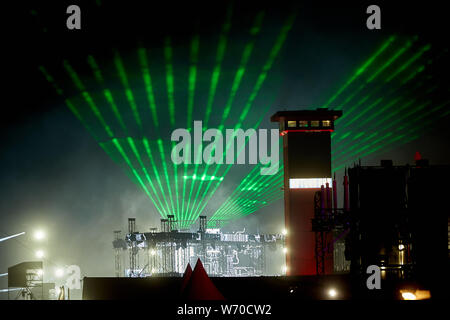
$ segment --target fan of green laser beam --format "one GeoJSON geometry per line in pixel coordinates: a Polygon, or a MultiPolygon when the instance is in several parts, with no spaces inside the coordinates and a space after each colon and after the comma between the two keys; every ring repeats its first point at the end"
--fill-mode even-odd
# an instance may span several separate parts
{"type": "MultiPolygon", "coordinates": [[[[424,46],[405,62],[400,65],[396,70],[388,75],[384,80],[385,82],[389,82],[404,71],[406,70],[427,51],[432,47],[429,44],[424,46]]],[[[383,66],[368,78],[367,78],[366,82],[371,82],[386,69],[387,70],[390,65],[402,55],[407,52],[413,42],[407,41],[405,46],[398,50],[380,66],[383,66]]],[[[352,82],[365,71],[370,64],[374,62],[375,58],[379,56],[381,52],[386,48],[386,43],[384,43],[380,50],[377,51],[367,62],[363,64],[364,68],[359,68],[355,74],[334,96],[333,100],[347,88],[351,82],[352,82]]],[[[382,113],[398,102],[402,97],[397,97],[380,110],[376,110],[372,118],[376,117],[378,114],[382,113]]],[[[415,70],[401,82],[403,84],[416,76],[423,68],[419,68],[418,70],[415,70]]],[[[361,84],[355,92],[355,91],[349,96],[345,102],[349,101],[357,95],[365,86],[365,84],[361,84]]],[[[226,202],[218,209],[217,214],[226,206],[230,206],[230,202],[226,202]]],[[[381,102],[379,97],[368,109],[373,109],[375,105],[381,102]]],[[[345,130],[340,132],[345,132],[340,138],[350,135],[349,131],[345,130]]],[[[395,137],[389,140],[390,143],[397,141],[401,138],[395,137]]],[[[372,93],[373,94],[381,89],[383,85],[379,85],[372,93]]],[[[233,193],[228,200],[230,200],[237,191],[239,186],[233,193]]],[[[253,172],[244,179],[249,179],[253,173],[253,172]]],[[[373,152],[379,149],[379,147],[375,147],[373,152]]],[[[351,124],[357,120],[358,119],[351,120],[351,124]]],[[[368,151],[364,154],[370,154],[372,151],[368,151]]],[[[377,133],[368,136],[371,138],[377,133]]],[[[378,142],[384,140],[379,138],[378,142]]],[[[366,123],[365,119],[362,123],[366,123]]],[[[357,135],[354,139],[358,139],[357,135]]],[[[368,99],[366,99],[361,102],[364,102],[368,99]]],[[[402,137],[405,135],[399,135],[402,137]]],[[[389,39],[388,42],[390,44],[389,39]]]]}
{"type": "MultiPolygon", "coordinates": [[[[419,112],[426,106],[421,104],[409,110],[407,108],[420,96],[428,96],[439,87],[439,84],[430,83],[429,81],[423,80],[423,81],[413,84],[413,87],[405,93],[404,99],[409,96],[413,97],[406,102],[408,103],[401,104],[398,108],[397,103],[400,98],[398,97],[393,101],[397,102],[395,103],[389,103],[389,108],[382,108],[388,111],[383,113],[384,117],[375,118],[379,120],[378,121],[370,123],[368,129],[367,125],[364,129],[366,131],[371,128],[376,131],[364,139],[359,139],[357,143],[352,146],[349,150],[353,149],[359,146],[366,149],[373,143],[369,140],[374,138],[377,143],[380,138],[375,138],[379,131],[389,130],[391,127],[403,120],[403,124],[400,128],[407,130],[411,124],[402,119],[407,118],[412,115],[416,117],[411,119],[414,120],[421,116],[419,112]],[[389,122],[383,126],[387,119],[391,118],[397,115],[397,119],[389,122]],[[419,88],[423,90],[416,90],[419,88]]],[[[416,69],[411,75],[405,77],[408,81],[414,78],[417,74],[416,69]]],[[[365,134],[364,132],[360,132],[353,140],[365,134]]],[[[339,149],[342,149],[345,145],[340,142],[339,149]]],[[[363,125],[368,121],[363,121],[359,128],[363,128],[363,125]]],[[[354,152],[349,156],[353,156],[358,152],[354,152]]],[[[377,116],[382,114],[379,111],[377,116]]],[[[405,84],[404,80],[400,83],[405,84]]],[[[337,152],[336,148],[333,153],[337,152]]],[[[418,69],[423,71],[423,68],[418,69]]],[[[339,168],[343,166],[340,164],[339,168]]],[[[351,142],[350,140],[347,144],[351,142]]]]}
{"type": "MultiPolygon", "coordinates": [[[[271,68],[281,48],[287,37],[288,33],[291,29],[295,20],[296,16],[296,11],[288,17],[279,34],[269,54],[269,58],[264,65],[262,70],[258,77],[256,82],[250,95],[239,117],[239,123],[235,126],[234,130],[240,129],[243,121],[247,115],[253,103],[265,80],[269,71],[271,68]]],[[[208,201],[217,189],[220,183],[216,184],[216,185],[212,192],[208,195],[208,191],[212,183],[209,183],[204,191],[202,199],[206,199],[208,201]]],[[[201,208],[199,203],[195,212],[196,216],[200,214],[206,205],[206,202],[201,208]]],[[[225,171],[222,175],[224,177],[231,167],[231,165],[228,165],[225,171]]],[[[216,176],[216,172],[220,169],[221,165],[220,164],[216,166],[216,171],[212,174],[216,176]]],[[[208,165],[207,164],[204,174],[206,174],[208,169],[208,165]]],[[[227,151],[230,147],[230,144],[227,144],[226,149],[227,151]]],[[[223,127],[222,123],[219,128],[223,127]]]]}
{"type": "MultiPolygon", "coordinates": [[[[144,129],[144,114],[130,83],[125,66],[118,52],[114,56],[114,62],[134,123],[122,116],[123,108],[114,92],[107,88],[100,67],[92,56],[88,56],[87,61],[101,90],[97,92],[88,91],[82,81],[68,61],[63,64],[80,95],[68,98],[45,68],[41,67],[42,73],[68,107],[110,156],[123,164],[130,176],[147,194],[157,210],[164,217],[174,213],[179,220],[194,221],[203,211],[231,166],[227,166],[220,175],[221,165],[213,166],[214,172],[208,174],[209,164],[203,167],[203,173],[199,177],[220,177],[220,179],[200,179],[196,189],[196,179],[182,179],[183,190],[180,197],[179,186],[179,166],[166,166],[168,152],[174,144],[158,136],[151,139],[130,137],[129,126],[137,127],[141,133],[144,129]],[[186,185],[189,181],[191,191],[185,206],[186,185]],[[95,130],[92,125],[95,120],[103,131],[95,130]],[[158,161],[151,153],[156,150],[159,155],[158,161]],[[210,191],[214,180],[214,188],[210,191]],[[115,122],[108,121],[112,118],[115,122]]],[[[355,87],[343,101],[344,105],[361,96],[339,121],[343,130],[333,135],[333,141],[337,141],[338,148],[333,151],[337,156],[335,170],[347,162],[347,157],[364,156],[417,136],[420,131],[411,127],[420,119],[427,123],[426,117],[434,114],[426,112],[428,105],[437,112],[446,106],[434,107],[426,101],[415,104],[410,111],[408,101],[417,100],[417,94],[412,94],[413,88],[397,96],[393,94],[398,86],[408,84],[427,69],[420,61],[425,54],[430,52],[430,45],[425,45],[407,57],[416,39],[408,40],[402,45],[397,36],[392,36],[360,67],[328,101],[325,105],[344,98],[344,93],[355,87]],[[407,112],[393,124],[407,118],[409,122],[395,128],[395,133],[384,132],[390,127],[377,128],[380,133],[368,131],[372,126],[386,117],[399,102],[407,112]],[[355,131],[355,126],[369,123],[364,133],[351,134],[350,130],[355,131]],[[346,148],[348,141],[354,141],[366,144],[346,148]],[[391,81],[408,72],[410,73],[399,83],[391,81]],[[386,96],[383,84],[391,86],[386,96]],[[364,106],[363,112],[357,112],[364,106]],[[378,96],[382,91],[385,96],[378,96]]],[[[258,210],[262,204],[268,204],[282,194],[278,187],[267,187],[264,191],[253,197],[242,190],[234,192],[215,213],[217,219],[233,219],[258,210]]],[[[241,127],[290,29],[287,23],[278,37],[242,111],[235,129],[241,127]]],[[[215,65],[211,77],[206,114],[210,115],[216,91],[219,86],[221,65],[225,55],[228,33],[231,23],[230,12],[220,34],[215,65]]],[[[167,36],[163,50],[165,63],[167,98],[170,124],[175,124],[175,88],[172,40],[167,36]]],[[[155,94],[145,49],[139,47],[138,55],[148,106],[147,111],[155,128],[159,125],[155,94]]],[[[200,46],[198,35],[194,34],[191,41],[187,90],[187,119],[189,128],[192,116],[196,86],[198,54],[200,46]]],[[[243,78],[255,44],[250,40],[245,47],[231,87],[230,93],[221,117],[221,130],[229,115],[243,78]]],[[[280,178],[279,174],[264,179],[253,171],[242,181],[259,185],[265,185],[280,178]]],[[[252,37],[257,35],[262,22],[262,13],[255,18],[252,37]]],[[[194,166],[194,176],[203,166],[194,166]]],[[[188,168],[185,164],[182,169],[185,177],[188,168]]]]}
{"type": "MultiPolygon", "coordinates": [[[[251,40],[247,44],[244,49],[241,59],[240,64],[235,74],[232,85],[230,94],[225,107],[222,117],[221,123],[219,126],[219,130],[223,129],[224,122],[227,118],[232,104],[238,90],[244,74],[246,66],[249,61],[250,56],[254,46],[255,38],[259,32],[264,14],[265,13],[259,12],[254,21],[252,30],[257,30],[251,33],[251,40]]],[[[196,203],[199,196],[203,181],[201,180],[200,184],[197,188],[197,192],[193,198],[191,210],[195,208],[196,203]]],[[[192,180],[188,198],[187,211],[189,211],[189,207],[191,203],[192,195],[194,188],[196,180],[192,180]]],[[[199,176],[207,175],[207,170],[210,164],[207,164],[203,174],[199,176]]],[[[192,211],[190,215],[189,213],[187,220],[192,220],[192,211]]],[[[194,170],[194,175],[196,175],[198,167],[197,165],[194,170]]],[[[198,152],[198,157],[202,157],[201,152],[198,152]]],[[[196,147],[201,151],[201,145],[196,147]]],[[[196,159],[196,163],[198,163],[200,159],[196,159]]],[[[216,172],[212,175],[216,176],[218,174],[216,172]]]]}

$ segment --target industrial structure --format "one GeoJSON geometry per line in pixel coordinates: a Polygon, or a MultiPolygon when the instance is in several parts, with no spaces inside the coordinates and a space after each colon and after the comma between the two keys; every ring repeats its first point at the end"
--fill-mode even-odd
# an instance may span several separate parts
{"type": "MultiPolygon", "coordinates": [[[[330,110],[324,108],[315,110],[279,111],[271,117],[271,122],[279,122],[280,133],[283,137],[285,218],[287,252],[286,257],[286,275],[312,275],[317,273],[315,246],[316,238],[312,228],[311,221],[315,215],[315,193],[321,190],[321,185],[331,185],[331,133],[334,129],[334,121],[342,115],[342,111],[330,110]]],[[[332,271],[333,267],[332,257],[326,260],[323,269],[328,273],[332,271]]]]}
{"type": "Polygon", "coordinates": [[[8,300],[11,298],[15,299],[27,300],[48,299],[48,294],[49,290],[53,284],[44,284],[43,279],[43,265],[42,261],[32,261],[28,262],[23,262],[15,265],[8,268],[8,300]],[[10,297],[10,290],[15,288],[19,289],[15,297],[10,297]]]}
{"type": "Polygon", "coordinates": [[[113,245],[115,252],[115,271],[116,277],[124,276],[128,277],[169,276],[181,276],[188,263],[194,265],[199,257],[207,273],[212,276],[227,277],[238,277],[266,275],[266,260],[269,252],[281,251],[284,246],[284,236],[279,234],[248,234],[243,232],[227,233],[222,233],[219,228],[207,228],[207,221],[206,216],[199,216],[199,228],[197,232],[186,232],[178,230],[177,226],[185,224],[176,221],[174,215],[169,215],[167,219],[161,219],[161,226],[158,233],[157,228],[151,228],[149,232],[137,232],[136,227],[136,222],[134,218],[128,218],[128,232],[124,238],[120,238],[120,231],[115,231],[113,245]],[[124,263],[123,253],[127,251],[128,263],[124,263]],[[123,268],[126,264],[129,268],[123,268]]]}
{"type": "Polygon", "coordinates": [[[382,160],[379,166],[363,166],[359,163],[346,171],[344,178],[344,208],[338,208],[336,198],[336,180],[333,181],[333,188],[329,188],[328,184],[315,194],[315,216],[312,220],[312,230],[316,234],[315,251],[317,274],[325,274],[325,265],[329,259],[334,258],[334,273],[349,272],[355,278],[365,278],[368,266],[375,265],[381,268],[381,279],[401,283],[413,283],[418,286],[430,289],[433,295],[438,297],[443,294],[442,279],[446,278],[445,273],[437,270],[448,270],[448,257],[450,257],[449,209],[438,200],[446,197],[446,184],[450,177],[450,165],[429,165],[428,160],[422,159],[417,153],[415,165],[394,166],[392,160],[382,160]]]}
{"type": "Polygon", "coordinates": [[[450,165],[429,165],[428,160],[422,159],[417,153],[415,165],[394,166],[392,160],[382,160],[380,166],[355,166],[349,170],[351,221],[350,233],[346,243],[347,256],[351,263],[351,272],[356,275],[363,273],[369,265],[381,266],[382,278],[400,279],[417,282],[435,292],[439,292],[438,288],[442,287],[443,279],[448,279],[445,273],[438,270],[448,270],[448,259],[450,251],[448,249],[448,234],[449,208],[443,205],[447,192],[450,175],[450,165]]]}

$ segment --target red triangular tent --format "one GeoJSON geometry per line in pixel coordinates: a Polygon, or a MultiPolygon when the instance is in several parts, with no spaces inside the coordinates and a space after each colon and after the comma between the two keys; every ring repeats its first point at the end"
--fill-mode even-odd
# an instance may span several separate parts
{"type": "Polygon", "coordinates": [[[414,158],[415,161],[421,160],[422,158],[421,154],[419,153],[421,152],[416,151],[414,158]]]}
{"type": "Polygon", "coordinates": [[[192,274],[192,269],[189,263],[188,264],[185,271],[183,275],[181,288],[180,291],[181,292],[183,292],[189,282],[190,278],[192,274]]]}
{"type": "Polygon", "coordinates": [[[218,290],[208,276],[203,266],[202,262],[198,258],[196,265],[187,285],[182,295],[189,300],[226,300],[223,296],[218,290]]]}

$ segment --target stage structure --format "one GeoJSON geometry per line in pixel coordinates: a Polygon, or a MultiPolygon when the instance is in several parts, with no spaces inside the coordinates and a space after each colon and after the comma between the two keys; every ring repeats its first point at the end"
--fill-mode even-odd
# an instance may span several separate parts
{"type": "MultiPolygon", "coordinates": [[[[128,232],[123,240],[118,237],[120,233],[115,231],[113,245],[115,253],[115,269],[116,276],[135,277],[161,276],[177,277],[182,275],[189,262],[193,267],[199,257],[208,275],[218,277],[242,277],[267,275],[266,262],[269,252],[281,251],[284,246],[284,236],[280,234],[248,234],[243,231],[231,233],[222,233],[220,228],[208,228],[206,216],[199,216],[199,229],[195,233],[177,229],[179,225],[185,225],[185,222],[179,223],[172,214],[166,219],[161,219],[161,226],[159,232],[154,228],[150,228],[150,232],[137,232],[136,227],[136,222],[134,218],[128,218],[128,232]],[[125,251],[128,255],[128,263],[123,263],[125,251]],[[127,264],[128,268],[122,269],[127,264]]],[[[281,266],[284,261],[280,261],[281,266]]]]}
{"type": "MultiPolygon", "coordinates": [[[[29,300],[39,300],[47,298],[44,294],[43,271],[43,265],[42,261],[32,261],[30,262],[23,262],[8,268],[8,289],[17,288],[21,289],[17,295],[12,299],[29,300]]],[[[11,298],[8,290],[8,300],[11,298]]],[[[46,288],[47,294],[50,287],[46,288]]]]}

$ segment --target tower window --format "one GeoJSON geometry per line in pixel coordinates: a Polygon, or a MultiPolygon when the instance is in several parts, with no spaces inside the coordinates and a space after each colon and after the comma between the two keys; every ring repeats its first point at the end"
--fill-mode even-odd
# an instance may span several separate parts
{"type": "Polygon", "coordinates": [[[323,120],[322,122],[322,126],[325,127],[330,127],[331,125],[331,121],[329,120],[323,120]]]}
{"type": "Polygon", "coordinates": [[[308,121],[302,120],[300,121],[299,122],[299,127],[308,127],[308,121]]]}
{"type": "Polygon", "coordinates": [[[314,127],[319,127],[320,125],[320,121],[311,121],[311,126],[314,127]]]}
{"type": "Polygon", "coordinates": [[[296,121],[288,121],[288,126],[289,128],[296,127],[297,123],[296,125],[296,121]]]}

